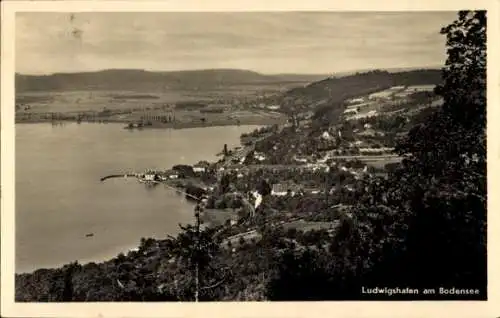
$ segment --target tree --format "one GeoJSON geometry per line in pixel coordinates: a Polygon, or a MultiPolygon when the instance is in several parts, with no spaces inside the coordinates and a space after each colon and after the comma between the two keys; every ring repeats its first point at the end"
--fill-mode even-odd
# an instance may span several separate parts
{"type": "Polygon", "coordinates": [[[355,206],[342,217],[329,251],[329,261],[314,270],[307,268],[291,268],[296,260],[282,260],[277,276],[268,287],[270,297],[283,300],[316,297],[316,290],[297,295],[295,290],[308,290],[302,282],[309,281],[318,273],[327,273],[331,280],[318,280],[322,290],[328,287],[321,299],[360,299],[360,286],[373,286],[430,288],[435,287],[476,288],[480,290],[480,295],[469,295],[461,299],[486,299],[486,137],[485,133],[486,83],[486,15],[484,11],[468,12],[459,12],[458,19],[440,31],[447,36],[448,59],[443,70],[443,84],[438,86],[435,92],[444,98],[443,107],[431,115],[421,124],[413,128],[397,147],[397,151],[405,159],[387,180],[372,178],[360,185],[362,190],[356,194],[355,206]]]}
{"type": "Polygon", "coordinates": [[[220,184],[222,194],[226,193],[229,189],[229,188],[231,181],[231,176],[227,173],[221,177],[220,184]]]}
{"type": "Polygon", "coordinates": [[[176,295],[176,299],[182,301],[191,301],[198,299],[202,301],[219,299],[224,287],[223,283],[228,282],[231,278],[230,273],[224,265],[217,262],[217,257],[220,252],[220,240],[216,234],[220,228],[207,228],[203,230],[199,230],[199,223],[195,225],[181,226],[182,231],[177,238],[172,253],[177,259],[177,270],[174,274],[174,284],[169,280],[165,281],[168,285],[166,293],[176,295]]]}
{"type": "Polygon", "coordinates": [[[269,195],[271,193],[272,189],[270,185],[266,180],[262,179],[259,184],[257,190],[258,191],[260,195],[265,196],[269,195]]]}
{"type": "Polygon", "coordinates": [[[267,285],[267,297],[271,300],[284,301],[325,300],[327,295],[332,291],[329,290],[331,277],[327,271],[322,259],[317,253],[308,250],[303,253],[298,254],[291,250],[287,250],[280,258],[276,276],[271,279],[267,285]]]}
{"type": "Polygon", "coordinates": [[[444,98],[443,108],[431,115],[427,121],[411,130],[407,137],[397,148],[400,155],[404,156],[403,166],[397,177],[407,180],[404,185],[406,192],[403,197],[411,207],[406,220],[414,225],[409,228],[405,241],[407,250],[406,255],[409,270],[417,274],[413,276],[415,280],[423,284],[432,282],[450,286],[481,286],[485,298],[486,268],[486,154],[486,11],[460,11],[457,20],[440,31],[447,36],[447,49],[448,57],[443,72],[443,84],[437,87],[436,93],[444,98]],[[431,270],[434,275],[425,274],[425,270],[431,270]]]}

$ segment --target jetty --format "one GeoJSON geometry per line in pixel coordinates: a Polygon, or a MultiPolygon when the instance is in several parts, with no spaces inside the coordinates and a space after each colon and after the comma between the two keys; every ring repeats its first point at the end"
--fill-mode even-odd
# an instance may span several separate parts
{"type": "Polygon", "coordinates": [[[135,173],[133,174],[116,174],[110,175],[100,178],[101,183],[102,182],[108,179],[115,178],[120,178],[135,177],[139,177],[139,174],[135,174],[135,173]]]}

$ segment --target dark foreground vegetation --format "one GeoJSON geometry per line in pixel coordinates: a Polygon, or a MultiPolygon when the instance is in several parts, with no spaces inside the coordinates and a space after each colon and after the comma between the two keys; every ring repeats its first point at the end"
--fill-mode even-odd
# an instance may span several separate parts
{"type": "MultiPolygon", "coordinates": [[[[16,276],[16,301],[161,301],[220,300],[320,300],[373,299],[395,300],[408,299],[486,299],[487,272],[486,243],[486,32],[486,13],[480,12],[460,12],[457,20],[441,31],[447,38],[448,59],[442,71],[442,82],[435,91],[445,100],[443,106],[430,114],[412,129],[397,145],[397,151],[404,159],[401,165],[393,168],[387,178],[372,178],[359,181],[354,204],[337,212],[338,226],[335,231],[319,230],[306,233],[269,223],[261,224],[258,230],[259,236],[233,241],[228,239],[228,227],[209,228],[199,231],[196,226],[185,226],[177,237],[164,240],[143,239],[138,250],[100,264],[70,264],[58,269],[44,269],[16,276]],[[376,287],[419,290],[419,294],[368,294],[362,292],[376,287]],[[455,289],[454,295],[438,293],[440,288],[455,289]],[[436,288],[436,294],[424,294],[422,290],[436,288]]],[[[255,212],[266,214],[272,204],[266,197],[262,207],[255,212]]],[[[318,206],[317,214],[325,213],[329,206],[318,206]]]]}

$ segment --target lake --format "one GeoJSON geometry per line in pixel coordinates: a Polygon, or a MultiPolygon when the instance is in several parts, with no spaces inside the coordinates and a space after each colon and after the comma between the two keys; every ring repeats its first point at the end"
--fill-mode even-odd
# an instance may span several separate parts
{"type": "Polygon", "coordinates": [[[149,188],[133,179],[110,179],[101,183],[99,178],[106,175],[130,172],[139,172],[149,169],[167,169],[176,164],[193,164],[201,160],[216,160],[225,143],[230,147],[238,146],[240,134],[254,130],[260,126],[234,126],[199,128],[177,130],[169,129],[156,129],[137,131],[124,130],[122,124],[84,124],[69,123],[61,125],[41,124],[16,124],[16,273],[26,272],[41,268],[55,267],[77,260],[81,263],[104,260],[138,246],[141,237],[165,238],[167,234],[174,235],[179,231],[179,223],[185,224],[193,221],[193,204],[174,191],[162,186],[149,188]],[[94,233],[94,237],[86,237],[86,233],[94,233]]]}

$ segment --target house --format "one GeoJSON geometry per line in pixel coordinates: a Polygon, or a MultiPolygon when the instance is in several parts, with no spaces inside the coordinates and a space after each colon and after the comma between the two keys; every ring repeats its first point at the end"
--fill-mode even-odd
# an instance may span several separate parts
{"type": "Polygon", "coordinates": [[[267,109],[272,110],[279,110],[281,107],[278,105],[270,105],[272,106],[268,106],[267,109]]]}
{"type": "Polygon", "coordinates": [[[359,146],[363,144],[363,141],[359,140],[355,141],[354,144],[355,146],[359,146]]]}
{"type": "Polygon", "coordinates": [[[326,131],[325,130],[321,136],[323,139],[327,140],[331,140],[332,138],[330,134],[326,131]]]}
{"type": "Polygon", "coordinates": [[[361,103],[364,101],[364,98],[355,98],[351,99],[349,99],[345,102],[348,104],[352,104],[361,103]]]}
{"type": "Polygon", "coordinates": [[[193,171],[196,173],[202,173],[206,171],[206,168],[204,167],[197,166],[193,166],[193,171]]]}
{"type": "Polygon", "coordinates": [[[355,120],[363,118],[367,118],[374,117],[379,115],[377,111],[376,110],[372,110],[366,113],[357,114],[347,117],[346,120],[355,120]]]}
{"type": "Polygon", "coordinates": [[[256,152],[254,155],[254,158],[259,161],[263,161],[267,158],[264,155],[256,152]]]}
{"type": "Polygon", "coordinates": [[[344,112],[342,113],[347,114],[357,114],[358,112],[357,108],[351,108],[353,109],[348,109],[344,110],[344,112]]]}
{"type": "Polygon", "coordinates": [[[276,196],[286,196],[288,193],[288,189],[286,185],[280,184],[274,184],[272,187],[271,195],[276,196]]]}
{"type": "Polygon", "coordinates": [[[299,192],[300,190],[299,186],[295,185],[296,184],[284,183],[277,183],[279,184],[275,184],[272,186],[271,195],[276,196],[285,196],[290,193],[292,196],[299,192]]]}
{"type": "Polygon", "coordinates": [[[203,162],[203,161],[198,163],[193,166],[193,172],[198,173],[202,173],[207,171],[210,166],[211,165],[207,162],[203,162]]]}
{"type": "Polygon", "coordinates": [[[155,181],[159,179],[159,178],[156,174],[152,173],[146,173],[144,176],[144,180],[147,181],[155,181]]]}

